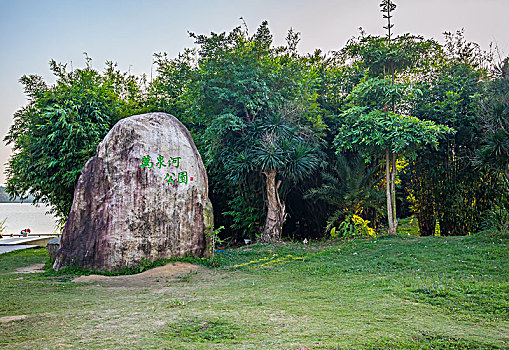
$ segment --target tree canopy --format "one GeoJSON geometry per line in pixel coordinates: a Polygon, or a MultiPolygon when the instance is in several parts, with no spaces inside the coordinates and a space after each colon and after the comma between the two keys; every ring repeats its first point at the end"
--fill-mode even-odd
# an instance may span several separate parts
{"type": "MultiPolygon", "coordinates": [[[[387,36],[377,36],[361,33],[335,52],[325,54],[319,50],[304,55],[297,50],[301,34],[290,28],[284,45],[276,46],[266,20],[251,34],[245,24],[226,33],[190,34],[196,45],[171,58],[165,53],[154,54],[157,76],[151,81],[119,71],[112,62],[107,62],[104,72],[93,70],[86,56],[86,67],[67,71],[67,66],[51,61],[50,67],[56,78],[55,85],[48,85],[40,76],[23,76],[20,80],[29,99],[28,104],[16,112],[14,122],[4,140],[14,148],[7,171],[7,193],[12,196],[34,196],[36,201],[48,203],[63,223],[72,204],[74,189],[82,168],[106,134],[119,119],[145,111],[163,111],[173,114],[185,124],[193,136],[207,167],[216,225],[226,227],[222,234],[233,242],[247,237],[262,242],[276,242],[283,238],[324,237],[324,232],[342,235],[397,232],[398,212],[417,217],[421,234],[468,234],[487,226],[485,218],[492,211],[507,212],[509,173],[507,59],[496,68],[493,54],[482,52],[477,44],[467,42],[461,31],[445,34],[445,44],[413,34],[395,35],[393,16],[395,5],[391,0],[383,0],[380,8],[387,21],[387,36]],[[380,201],[383,188],[386,192],[386,208],[380,201]]],[[[504,215],[499,216],[497,228],[506,224],[504,215]]]]}
{"type": "Polygon", "coordinates": [[[4,140],[13,146],[14,153],[11,157],[7,170],[7,191],[10,195],[25,198],[29,195],[34,196],[36,202],[47,202],[61,222],[65,221],[71,207],[75,185],[85,163],[95,152],[97,145],[118,120],[133,113],[139,107],[138,102],[141,97],[138,78],[120,73],[111,62],[107,64],[107,70],[102,74],[89,67],[68,72],[65,65],[50,61],[50,67],[57,80],[56,85],[48,86],[38,75],[24,76],[19,80],[25,87],[25,91],[29,98],[29,104],[16,112],[13,124],[4,140]]]}

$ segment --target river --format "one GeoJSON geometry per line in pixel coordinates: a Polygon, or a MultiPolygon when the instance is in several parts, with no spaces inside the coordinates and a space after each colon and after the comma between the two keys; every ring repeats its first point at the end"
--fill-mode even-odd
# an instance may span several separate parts
{"type": "Polygon", "coordinates": [[[20,233],[21,229],[30,228],[32,234],[43,233],[53,233],[57,232],[56,220],[51,214],[45,214],[48,210],[47,206],[43,204],[39,204],[38,206],[28,203],[0,203],[0,222],[7,218],[5,225],[6,229],[2,234],[20,233]]]}

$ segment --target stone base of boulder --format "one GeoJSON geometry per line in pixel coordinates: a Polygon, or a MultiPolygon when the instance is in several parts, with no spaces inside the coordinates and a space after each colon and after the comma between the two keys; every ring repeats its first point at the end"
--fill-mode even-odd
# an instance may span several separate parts
{"type": "Polygon", "coordinates": [[[58,237],[51,239],[47,244],[47,249],[49,253],[52,264],[55,260],[57,255],[57,253],[60,247],[61,238],[59,235],[58,237]]]}

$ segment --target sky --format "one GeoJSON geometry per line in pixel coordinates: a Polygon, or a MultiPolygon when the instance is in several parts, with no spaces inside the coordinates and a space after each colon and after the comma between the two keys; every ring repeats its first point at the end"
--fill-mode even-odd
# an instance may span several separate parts
{"type": "MultiPolygon", "coordinates": [[[[137,0],[0,0],[0,135],[3,140],[13,122],[13,114],[27,102],[19,77],[32,74],[41,75],[48,83],[55,83],[47,64],[51,59],[77,67],[85,67],[85,51],[92,60],[92,67],[102,71],[106,60],[117,62],[119,69],[137,74],[150,74],[154,53],[167,52],[170,57],[174,57],[185,48],[194,46],[187,32],[202,34],[228,31],[242,24],[241,17],[245,20],[250,32],[254,33],[263,20],[267,20],[276,44],[283,44],[288,29],[292,28],[302,34],[298,50],[303,53],[312,52],[318,48],[325,52],[342,48],[351,37],[358,35],[360,26],[369,34],[384,35],[384,21],[379,10],[380,0],[191,0],[183,1],[137,0]]],[[[465,39],[479,43],[485,51],[493,41],[505,56],[509,55],[509,0],[394,0],[397,6],[393,19],[395,34],[412,33],[443,41],[443,32],[465,29],[465,39]]],[[[13,150],[0,139],[0,186],[5,182],[5,166],[13,150]]]]}

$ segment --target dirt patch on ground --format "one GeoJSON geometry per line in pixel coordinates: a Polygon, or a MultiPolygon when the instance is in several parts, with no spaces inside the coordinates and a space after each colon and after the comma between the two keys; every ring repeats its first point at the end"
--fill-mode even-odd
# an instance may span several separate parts
{"type": "Polygon", "coordinates": [[[121,287],[143,287],[174,280],[184,279],[188,279],[196,274],[208,271],[203,267],[187,263],[177,262],[173,262],[163,266],[154,268],[135,275],[113,276],[96,275],[80,276],[74,279],[73,282],[80,283],[94,283],[106,286],[121,287]]]}
{"type": "Polygon", "coordinates": [[[0,323],[5,323],[13,321],[21,320],[25,319],[29,317],[29,315],[17,315],[13,316],[8,316],[0,317],[0,323]]]}
{"type": "Polygon", "coordinates": [[[33,265],[27,266],[19,268],[14,271],[16,273],[42,273],[45,271],[43,270],[44,264],[35,264],[33,265]]]}

